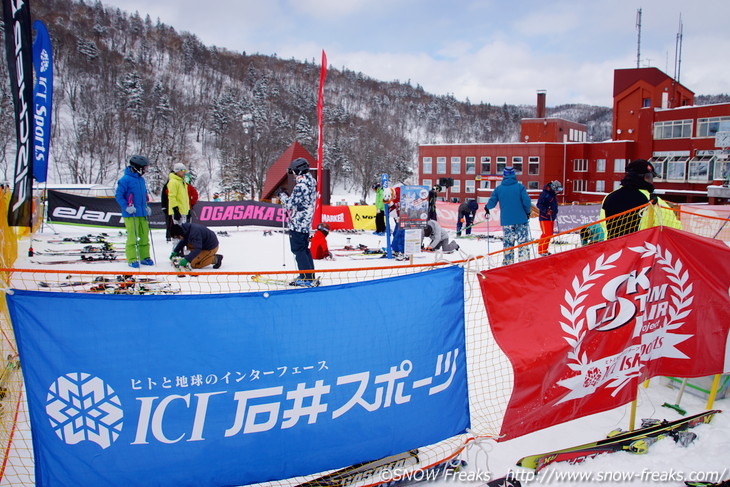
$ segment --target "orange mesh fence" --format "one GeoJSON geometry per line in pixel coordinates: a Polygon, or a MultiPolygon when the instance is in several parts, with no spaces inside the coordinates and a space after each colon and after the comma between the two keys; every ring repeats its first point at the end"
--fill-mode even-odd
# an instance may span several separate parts
{"type": "MultiPolygon", "coordinates": [[[[428,468],[456,455],[475,443],[474,438],[493,437],[498,435],[513,386],[513,373],[509,361],[497,345],[490,330],[477,277],[478,272],[502,264],[504,251],[499,234],[490,236],[484,255],[466,256],[463,260],[422,265],[407,264],[382,267],[368,267],[331,270],[316,269],[323,286],[386,278],[427,271],[441,265],[460,265],[465,267],[465,316],[469,395],[472,426],[469,434],[462,435],[419,449],[417,465],[413,465],[410,470],[428,468]]],[[[298,271],[247,272],[139,272],[127,273],[61,269],[15,269],[6,262],[1,271],[7,287],[11,288],[65,293],[74,292],[120,294],[203,294],[260,292],[288,288],[298,271]]],[[[3,334],[2,349],[4,361],[0,392],[2,409],[0,436],[4,456],[0,479],[5,485],[33,485],[33,458],[27,407],[22,397],[22,371],[18,369],[16,347],[7,311],[4,307],[0,319],[0,328],[3,334]]],[[[648,206],[552,236],[549,247],[551,253],[570,251],[601,240],[609,224],[612,229],[634,229],[637,219],[653,217],[648,206]]],[[[730,226],[728,220],[673,208],[669,210],[683,226],[706,237],[730,240],[730,226]]],[[[262,484],[270,486],[296,485],[316,479],[318,475],[262,484]]],[[[512,249],[528,248],[530,259],[535,257],[539,236],[536,229],[530,229],[538,238],[512,249]]],[[[354,486],[373,484],[371,479],[350,484],[354,486]]],[[[307,485],[327,485],[315,481],[307,485]]],[[[3,229],[3,239],[9,234],[3,229]]]]}

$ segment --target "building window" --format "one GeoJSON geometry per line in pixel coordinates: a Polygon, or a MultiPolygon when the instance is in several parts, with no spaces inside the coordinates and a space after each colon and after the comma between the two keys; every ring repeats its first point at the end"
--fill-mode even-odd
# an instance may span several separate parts
{"type": "Polygon", "coordinates": [[[481,180],[480,183],[479,188],[482,189],[490,189],[491,187],[491,181],[485,180],[481,180]]]}
{"type": "Polygon", "coordinates": [[[689,138],[692,136],[692,122],[691,118],[686,120],[676,120],[660,122],[655,122],[654,127],[654,139],[657,140],[666,139],[689,138]]]}
{"type": "Polygon", "coordinates": [[[596,192],[605,192],[605,181],[603,180],[597,180],[596,183],[596,192]]]}
{"type": "Polygon", "coordinates": [[[431,174],[432,172],[432,158],[430,157],[424,157],[422,163],[423,170],[423,174],[431,174]]]}
{"type": "Polygon", "coordinates": [[[627,162],[626,164],[626,159],[614,159],[614,173],[624,173],[626,168],[627,162]]]}
{"type": "Polygon", "coordinates": [[[475,181],[471,179],[465,181],[465,193],[475,193],[475,181]]]}
{"type": "Polygon", "coordinates": [[[653,157],[648,160],[654,167],[655,173],[657,174],[656,179],[665,179],[666,162],[669,157],[668,154],[655,153],[653,157]]]}
{"type": "Polygon", "coordinates": [[[446,174],[446,157],[437,157],[437,174],[446,174]]]}
{"type": "Polygon", "coordinates": [[[642,107],[646,108],[651,107],[651,98],[643,98],[642,103],[642,107]]]}
{"type": "Polygon", "coordinates": [[[584,180],[574,180],[574,191],[577,192],[581,192],[586,190],[586,181],[584,180]]]}
{"type": "Polygon", "coordinates": [[[707,182],[709,179],[709,171],[711,166],[711,162],[714,156],[703,156],[699,157],[696,157],[690,160],[688,164],[688,175],[687,177],[688,181],[692,181],[707,182]]]}
{"type": "Polygon", "coordinates": [[[432,186],[432,180],[430,179],[423,179],[422,181],[422,185],[426,186],[429,188],[433,187],[432,186]]]}
{"type": "Polygon", "coordinates": [[[519,156],[516,156],[512,157],[512,165],[515,170],[516,175],[521,175],[523,171],[523,157],[519,156]]]}
{"type": "Polygon", "coordinates": [[[574,171],[577,172],[587,172],[588,170],[588,160],[586,159],[576,159],[572,162],[574,162],[574,171]]]}
{"type": "Polygon", "coordinates": [[[459,157],[452,157],[451,160],[451,174],[460,174],[461,172],[461,158],[459,157]]]}
{"type": "Polygon", "coordinates": [[[496,174],[502,174],[507,164],[507,157],[499,156],[496,159],[496,174]]]}
{"type": "Polygon", "coordinates": [[[697,121],[697,137],[714,137],[718,132],[725,131],[730,131],[730,117],[713,117],[711,118],[699,118],[697,121]]]}
{"type": "Polygon", "coordinates": [[[724,159],[725,160],[716,159],[714,166],[714,174],[713,176],[714,180],[726,180],[730,179],[730,160],[724,159]]]}
{"type": "Polygon", "coordinates": [[[596,171],[599,172],[605,172],[606,170],[606,159],[597,159],[596,162],[596,171]]]}
{"type": "Polygon", "coordinates": [[[476,157],[466,157],[465,162],[465,174],[475,174],[476,157]]]}
{"type": "Polygon", "coordinates": [[[540,189],[538,181],[528,181],[527,184],[528,185],[527,189],[530,190],[538,190],[540,189]]]}
{"type": "Polygon", "coordinates": [[[539,157],[535,156],[532,156],[528,158],[528,175],[539,175],[540,171],[539,157]]]}
{"type": "Polygon", "coordinates": [[[453,184],[454,185],[450,188],[450,192],[453,194],[460,193],[461,191],[461,181],[458,179],[454,179],[453,184]]]}
{"type": "Polygon", "coordinates": [[[667,173],[666,180],[683,181],[686,179],[686,157],[681,158],[679,157],[671,157],[666,161],[667,169],[667,173]]]}
{"type": "Polygon", "coordinates": [[[481,164],[480,172],[483,174],[490,174],[491,168],[491,157],[487,156],[482,156],[480,159],[480,166],[481,164]]]}

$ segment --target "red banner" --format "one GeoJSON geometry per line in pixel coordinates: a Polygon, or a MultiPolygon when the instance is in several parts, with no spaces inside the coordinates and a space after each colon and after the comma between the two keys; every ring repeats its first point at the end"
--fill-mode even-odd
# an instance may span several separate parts
{"type": "Polygon", "coordinates": [[[730,325],[730,250],[723,242],[664,227],[651,229],[548,257],[485,271],[481,275],[480,284],[492,331],[497,342],[510,359],[514,370],[514,390],[500,431],[505,440],[580,417],[614,408],[634,400],[639,382],[657,375],[697,377],[721,373],[726,369],[726,350],[730,325]]]}
{"type": "MultiPolygon", "coordinates": [[[[472,232],[477,233],[491,233],[503,231],[500,225],[500,218],[499,207],[490,211],[490,220],[487,221],[485,217],[484,205],[480,205],[480,207],[476,214],[472,228],[472,232]]],[[[458,208],[461,203],[450,203],[438,201],[436,203],[438,222],[441,227],[447,230],[455,231],[458,218],[458,208]]]]}

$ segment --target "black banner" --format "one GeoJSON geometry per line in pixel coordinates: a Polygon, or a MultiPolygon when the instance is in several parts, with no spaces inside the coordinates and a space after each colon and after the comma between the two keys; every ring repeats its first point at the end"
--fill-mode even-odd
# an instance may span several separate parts
{"type": "MultiPolygon", "coordinates": [[[[106,198],[86,197],[53,190],[48,190],[48,221],[62,223],[124,228],[121,209],[115,198],[106,198]]],[[[149,222],[151,228],[165,228],[164,216],[159,202],[149,204],[152,211],[149,222]]]]}
{"type": "Polygon", "coordinates": [[[31,106],[33,99],[33,76],[31,20],[29,0],[3,0],[3,18],[5,29],[5,42],[7,63],[15,112],[17,147],[12,195],[8,211],[8,225],[32,227],[32,199],[33,113],[31,106]]]}
{"type": "MultiPolygon", "coordinates": [[[[115,227],[124,227],[121,210],[114,198],[87,197],[53,190],[48,190],[48,221],[63,223],[115,227]]],[[[207,202],[199,201],[191,211],[194,222],[209,226],[246,226],[250,225],[270,227],[282,227],[285,211],[280,205],[255,201],[221,202],[207,202]]],[[[149,219],[151,228],[165,228],[164,216],[159,202],[148,205],[153,209],[149,219]]]]}

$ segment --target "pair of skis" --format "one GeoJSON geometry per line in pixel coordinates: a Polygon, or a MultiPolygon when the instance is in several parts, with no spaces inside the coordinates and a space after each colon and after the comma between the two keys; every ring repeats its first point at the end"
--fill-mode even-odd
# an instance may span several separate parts
{"type": "Polygon", "coordinates": [[[42,281],[38,283],[40,287],[52,289],[71,288],[78,288],[78,292],[113,294],[176,294],[181,291],[172,287],[170,283],[152,278],[142,278],[129,275],[121,275],[114,278],[103,276],[96,277],[92,280],[81,280],[61,282],[48,282],[42,281]]]}
{"type": "Polygon", "coordinates": [[[672,437],[676,442],[684,444],[691,441],[694,437],[686,431],[700,424],[709,423],[720,410],[711,410],[691,416],[670,422],[665,420],[633,431],[625,432],[597,441],[569,448],[524,457],[518,461],[517,465],[538,471],[555,462],[568,462],[572,464],[577,464],[601,454],[622,451],[637,453],[646,453],[650,445],[664,437],[672,437]]]}
{"type": "Polygon", "coordinates": [[[307,287],[318,287],[321,283],[320,278],[316,278],[312,284],[307,286],[295,284],[298,279],[287,279],[267,278],[260,274],[251,276],[251,279],[255,282],[261,284],[284,286],[307,287]]]}
{"type": "Polygon", "coordinates": [[[117,260],[117,256],[116,252],[112,251],[98,254],[81,254],[78,259],[55,260],[51,260],[47,261],[43,260],[32,259],[29,261],[36,264],[51,265],[66,265],[82,263],[106,263],[117,260]]]}

